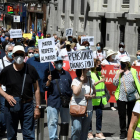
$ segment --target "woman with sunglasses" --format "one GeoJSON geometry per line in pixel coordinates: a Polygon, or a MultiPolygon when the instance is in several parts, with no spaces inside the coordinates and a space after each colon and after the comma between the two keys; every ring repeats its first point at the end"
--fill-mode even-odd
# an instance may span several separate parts
{"type": "Polygon", "coordinates": [[[134,66],[140,66],[140,50],[138,50],[136,54],[137,60],[136,60],[131,64],[134,66]]]}
{"type": "Polygon", "coordinates": [[[116,53],[118,53],[115,58],[115,60],[117,60],[120,65],[120,59],[125,56],[128,56],[130,58],[129,54],[126,50],[125,52],[125,45],[122,41],[119,45],[119,51],[116,53]]]}

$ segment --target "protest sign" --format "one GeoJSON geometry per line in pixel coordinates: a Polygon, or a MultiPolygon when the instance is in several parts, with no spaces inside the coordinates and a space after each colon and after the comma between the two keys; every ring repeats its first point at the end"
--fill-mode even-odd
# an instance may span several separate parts
{"type": "Polygon", "coordinates": [[[30,33],[24,33],[23,35],[23,39],[24,38],[32,39],[32,34],[30,33]]]}
{"type": "Polygon", "coordinates": [[[88,41],[90,44],[90,46],[93,46],[94,44],[94,36],[82,36],[81,39],[81,45],[84,41],[88,41]]]}
{"type": "Polygon", "coordinates": [[[10,32],[10,38],[22,38],[22,30],[20,29],[11,29],[10,32]]]}
{"type": "Polygon", "coordinates": [[[71,36],[73,36],[73,29],[71,28],[67,29],[66,30],[66,37],[71,36]]]}
{"type": "Polygon", "coordinates": [[[43,39],[39,39],[38,41],[40,56],[40,62],[42,63],[56,61],[57,59],[55,48],[55,46],[54,39],[52,38],[47,38],[43,39]]]}
{"type": "Polygon", "coordinates": [[[72,69],[81,69],[94,67],[94,63],[93,52],[92,50],[82,50],[84,51],[80,51],[68,52],[69,62],[71,70],[72,69]]]}

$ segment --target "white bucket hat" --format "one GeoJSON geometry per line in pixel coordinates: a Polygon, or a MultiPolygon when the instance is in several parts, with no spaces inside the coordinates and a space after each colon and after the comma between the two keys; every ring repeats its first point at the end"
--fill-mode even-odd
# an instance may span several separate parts
{"type": "Polygon", "coordinates": [[[121,58],[120,61],[121,62],[130,62],[130,58],[127,56],[125,56],[121,58]]]}
{"type": "Polygon", "coordinates": [[[108,50],[107,53],[107,54],[106,58],[112,55],[117,55],[117,53],[112,50],[108,50]]]}

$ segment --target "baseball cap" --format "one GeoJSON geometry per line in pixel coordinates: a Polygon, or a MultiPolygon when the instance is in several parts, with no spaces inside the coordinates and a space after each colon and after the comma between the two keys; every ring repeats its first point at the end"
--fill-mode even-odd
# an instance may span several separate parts
{"type": "Polygon", "coordinates": [[[82,50],[86,50],[85,46],[80,46],[78,50],[78,51],[82,50]]]}
{"type": "Polygon", "coordinates": [[[20,45],[18,45],[14,47],[12,52],[14,55],[15,52],[20,51],[25,52],[24,47],[20,45]]]}
{"type": "Polygon", "coordinates": [[[130,62],[130,58],[127,56],[125,56],[121,58],[120,61],[121,62],[130,62]]]}

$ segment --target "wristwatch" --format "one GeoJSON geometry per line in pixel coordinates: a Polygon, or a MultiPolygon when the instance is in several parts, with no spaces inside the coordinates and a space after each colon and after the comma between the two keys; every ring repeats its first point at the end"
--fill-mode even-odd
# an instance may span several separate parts
{"type": "Polygon", "coordinates": [[[36,108],[41,109],[41,106],[40,105],[36,105],[35,109],[36,108]]]}

